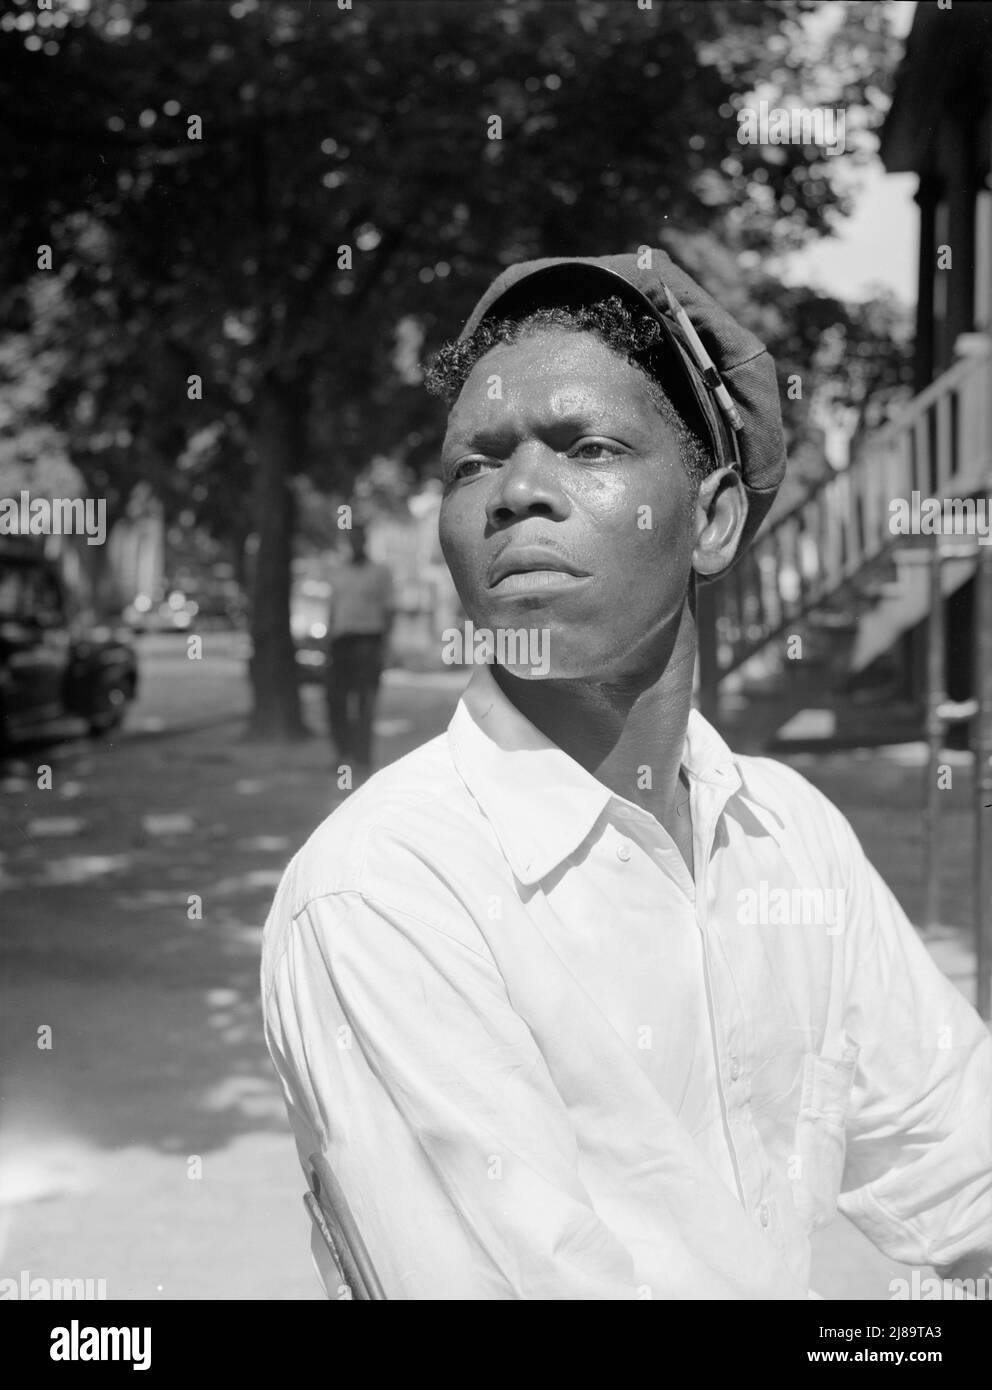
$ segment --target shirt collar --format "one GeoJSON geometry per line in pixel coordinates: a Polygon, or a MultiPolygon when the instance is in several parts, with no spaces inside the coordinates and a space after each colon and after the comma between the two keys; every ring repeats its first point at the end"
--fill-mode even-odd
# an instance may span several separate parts
{"type": "MultiPolygon", "coordinates": [[[[552,871],[583,842],[611,800],[632,805],[613,793],[527,720],[501,690],[487,665],[476,667],[448,726],[448,740],[456,770],[485,815],[516,878],[525,885],[533,885],[552,871]]],[[[691,779],[714,786],[726,798],[743,788],[740,764],[717,732],[696,709],[689,716],[682,762],[691,779]]]]}

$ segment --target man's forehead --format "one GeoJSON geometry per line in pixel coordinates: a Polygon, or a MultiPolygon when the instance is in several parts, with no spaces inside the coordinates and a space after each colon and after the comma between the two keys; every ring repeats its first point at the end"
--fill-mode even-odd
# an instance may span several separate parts
{"type": "Polygon", "coordinates": [[[592,335],[560,333],[554,343],[546,341],[549,335],[535,335],[510,344],[498,344],[474,364],[449,414],[449,431],[470,419],[498,419],[515,413],[539,413],[553,419],[591,415],[612,417],[654,411],[649,384],[645,374],[592,335]]]}
{"type": "Polygon", "coordinates": [[[470,376],[486,369],[495,370],[497,362],[501,370],[532,371],[536,364],[549,370],[557,367],[580,373],[586,371],[622,375],[634,369],[622,352],[611,346],[595,331],[550,325],[527,330],[511,341],[499,341],[484,352],[473,366],[470,376]]]}

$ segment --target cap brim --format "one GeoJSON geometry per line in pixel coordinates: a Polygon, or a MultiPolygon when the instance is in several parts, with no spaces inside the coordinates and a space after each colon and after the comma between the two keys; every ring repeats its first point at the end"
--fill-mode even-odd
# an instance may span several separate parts
{"type": "Polygon", "coordinates": [[[652,300],[620,272],[596,263],[572,259],[537,267],[520,278],[487,303],[485,296],[463,327],[460,338],[468,338],[484,321],[497,318],[520,318],[541,308],[567,307],[576,308],[614,296],[632,309],[647,315],[661,326],[661,341],[645,353],[645,365],[666,392],[674,408],[711,448],[719,462],[735,463],[733,443],[721,425],[709,393],[684,344],[678,327],[652,300]]]}
{"type": "Polygon", "coordinates": [[[517,281],[485,307],[471,316],[460,334],[461,339],[467,337],[486,319],[501,317],[515,318],[543,307],[577,307],[614,295],[664,324],[664,318],[649,298],[620,273],[596,264],[573,260],[536,269],[517,281]]]}

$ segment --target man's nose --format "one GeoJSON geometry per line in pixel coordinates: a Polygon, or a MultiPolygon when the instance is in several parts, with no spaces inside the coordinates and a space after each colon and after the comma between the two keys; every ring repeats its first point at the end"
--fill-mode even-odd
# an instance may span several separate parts
{"type": "Polygon", "coordinates": [[[561,457],[546,445],[535,440],[519,446],[498,471],[496,484],[487,502],[487,511],[490,524],[494,526],[506,525],[510,521],[523,515],[539,515],[561,520],[569,514],[570,504],[561,482],[561,457]]]}

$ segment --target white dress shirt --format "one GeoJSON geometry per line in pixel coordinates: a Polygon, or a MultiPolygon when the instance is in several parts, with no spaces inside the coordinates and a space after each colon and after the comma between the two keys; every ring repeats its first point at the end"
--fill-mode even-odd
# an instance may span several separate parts
{"type": "MultiPolygon", "coordinates": [[[[483,666],[475,671],[446,732],[378,773],[321,824],[287,869],[266,924],[261,973],[267,1042],[280,1076],[301,1160],[322,1151],[336,1175],[390,1299],[807,1298],[810,1232],[841,1209],[891,1258],[941,1266],[992,1249],[992,1039],[974,1011],[940,973],[839,811],[793,769],[764,758],[736,757],[699,713],[690,714],[683,763],[690,784],[695,883],[672,839],[652,815],[613,793],[524,719],[483,666]]],[[[314,1253],[331,1298],[340,1284],[315,1239],[314,1253]]]]}

